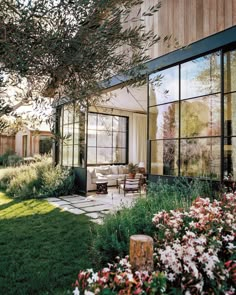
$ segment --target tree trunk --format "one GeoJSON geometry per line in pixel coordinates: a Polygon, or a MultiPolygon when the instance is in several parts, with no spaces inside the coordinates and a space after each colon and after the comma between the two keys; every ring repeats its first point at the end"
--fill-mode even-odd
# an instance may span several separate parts
{"type": "Polygon", "coordinates": [[[130,238],[130,262],[132,266],[133,270],[138,271],[145,271],[143,270],[149,271],[153,271],[153,240],[150,236],[144,235],[132,235],[130,238]]]}

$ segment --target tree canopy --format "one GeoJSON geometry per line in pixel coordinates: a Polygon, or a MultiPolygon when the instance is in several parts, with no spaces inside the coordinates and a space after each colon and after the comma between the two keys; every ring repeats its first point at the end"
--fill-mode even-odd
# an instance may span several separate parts
{"type": "Polygon", "coordinates": [[[144,17],[153,17],[160,7],[160,3],[157,1],[145,11],[141,11],[140,6],[144,0],[23,0],[0,0],[0,70],[6,72],[12,72],[27,78],[32,89],[37,85],[37,91],[47,97],[54,97],[67,96],[74,100],[94,99],[101,95],[101,87],[98,82],[109,78],[115,74],[124,73],[149,59],[147,52],[150,47],[159,40],[159,36],[155,35],[152,31],[147,31],[144,24],[144,17]],[[137,12],[135,17],[131,12],[135,7],[137,12]]]}

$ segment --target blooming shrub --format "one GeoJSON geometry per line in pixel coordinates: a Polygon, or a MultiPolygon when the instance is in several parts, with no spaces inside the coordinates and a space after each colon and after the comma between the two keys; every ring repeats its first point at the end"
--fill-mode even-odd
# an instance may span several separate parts
{"type": "Polygon", "coordinates": [[[122,259],[118,259],[117,263],[112,264],[108,264],[108,267],[103,269],[98,272],[93,272],[92,268],[85,271],[81,271],[78,275],[78,279],[75,284],[74,295],[85,294],[94,294],[101,295],[99,294],[113,295],[117,294],[121,295],[126,294],[148,294],[152,295],[157,294],[165,294],[166,286],[166,281],[165,277],[162,273],[158,272],[148,273],[147,271],[139,272],[138,271],[134,272],[131,270],[131,266],[128,260],[128,257],[122,259]]]}
{"type": "Polygon", "coordinates": [[[220,201],[215,200],[211,202],[208,198],[197,198],[188,211],[179,210],[162,211],[154,215],[153,222],[157,229],[154,236],[155,244],[155,251],[154,255],[155,269],[153,273],[143,272],[132,272],[131,267],[127,259],[122,259],[99,272],[95,273],[91,270],[81,271],[76,282],[74,294],[77,295],[81,293],[93,292],[89,294],[181,294],[189,295],[220,294],[231,295],[235,294],[236,276],[236,194],[224,194],[220,201]]]}
{"type": "Polygon", "coordinates": [[[153,221],[158,230],[155,238],[156,240],[155,258],[156,268],[164,272],[167,277],[169,290],[173,289],[181,291],[184,294],[234,294],[235,290],[236,276],[236,263],[233,261],[236,257],[235,252],[236,246],[235,242],[236,230],[236,195],[230,194],[225,194],[221,201],[215,201],[211,202],[208,198],[204,199],[199,197],[195,200],[190,208],[189,212],[183,212],[179,210],[167,212],[163,211],[154,216],[153,221]]]}

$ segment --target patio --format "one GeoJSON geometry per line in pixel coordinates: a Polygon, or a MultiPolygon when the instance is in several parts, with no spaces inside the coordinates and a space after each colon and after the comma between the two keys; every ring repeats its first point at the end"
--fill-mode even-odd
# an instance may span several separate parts
{"type": "MultiPolygon", "coordinates": [[[[123,193],[119,194],[118,189],[113,187],[109,187],[108,194],[96,194],[96,192],[90,192],[90,196],[86,197],[75,195],[61,196],[57,198],[49,198],[47,199],[49,203],[66,211],[70,212],[74,214],[84,214],[90,218],[94,222],[101,224],[103,218],[107,213],[114,212],[124,207],[130,207],[140,195],[140,193],[127,193],[125,197],[123,193]]],[[[146,192],[142,191],[141,193],[141,197],[146,197],[146,192]]]]}

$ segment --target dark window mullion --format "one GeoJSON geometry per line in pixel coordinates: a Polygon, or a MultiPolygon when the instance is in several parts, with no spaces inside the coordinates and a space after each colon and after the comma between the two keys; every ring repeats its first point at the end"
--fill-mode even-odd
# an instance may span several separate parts
{"type": "Polygon", "coordinates": [[[222,49],[221,52],[221,89],[221,157],[220,155],[221,163],[221,171],[220,180],[223,181],[224,173],[224,53],[222,49]]]}

